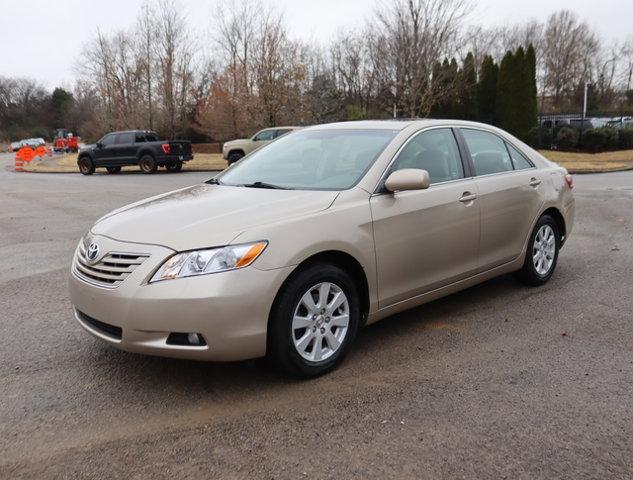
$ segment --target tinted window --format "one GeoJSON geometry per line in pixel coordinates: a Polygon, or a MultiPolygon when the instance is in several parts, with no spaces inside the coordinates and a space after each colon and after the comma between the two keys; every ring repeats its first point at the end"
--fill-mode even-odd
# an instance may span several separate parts
{"type": "Polygon", "coordinates": [[[142,143],[147,141],[145,135],[141,133],[137,133],[135,136],[135,142],[138,143],[142,143]]]}
{"type": "Polygon", "coordinates": [[[463,136],[470,152],[474,165],[476,175],[484,175],[513,170],[513,166],[504,141],[496,135],[486,132],[478,130],[466,129],[462,129],[463,136]]]}
{"type": "Polygon", "coordinates": [[[254,137],[255,142],[256,141],[263,141],[272,140],[274,135],[275,130],[268,130],[260,132],[254,137]]]}
{"type": "Polygon", "coordinates": [[[341,190],[349,188],[359,180],[397,133],[393,130],[322,129],[324,130],[301,130],[285,136],[257,150],[225,171],[219,178],[222,183],[230,185],[240,185],[264,182],[287,188],[329,190],[341,190]]]}
{"type": "Polygon", "coordinates": [[[392,167],[391,172],[402,169],[411,168],[426,170],[429,174],[431,183],[435,183],[464,178],[464,171],[455,137],[451,129],[445,128],[426,131],[419,134],[407,143],[399,154],[392,167]]]}
{"type": "Polygon", "coordinates": [[[276,130],[275,133],[274,137],[277,138],[282,136],[290,132],[292,130],[286,129],[282,129],[280,130],[276,130]]]}
{"type": "Polygon", "coordinates": [[[515,169],[519,170],[524,169],[531,168],[533,165],[529,162],[525,156],[514,147],[510,144],[506,143],[515,169]]]}
{"type": "Polygon", "coordinates": [[[154,142],[159,141],[159,138],[157,134],[153,132],[148,132],[150,133],[146,133],[145,136],[147,142],[154,142]]]}
{"type": "Polygon", "coordinates": [[[131,133],[125,133],[117,134],[116,137],[116,144],[126,144],[133,143],[134,141],[134,133],[129,132],[131,133]]]}
{"type": "Polygon", "coordinates": [[[114,144],[115,136],[116,135],[110,134],[109,134],[105,136],[99,142],[105,146],[114,144]]]}

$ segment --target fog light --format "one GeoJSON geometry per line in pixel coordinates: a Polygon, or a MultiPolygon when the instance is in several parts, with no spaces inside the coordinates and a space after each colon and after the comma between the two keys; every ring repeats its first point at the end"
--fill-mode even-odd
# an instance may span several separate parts
{"type": "Polygon", "coordinates": [[[196,347],[207,346],[206,342],[204,338],[201,334],[193,332],[189,333],[171,332],[165,342],[169,345],[174,345],[196,347]]]}

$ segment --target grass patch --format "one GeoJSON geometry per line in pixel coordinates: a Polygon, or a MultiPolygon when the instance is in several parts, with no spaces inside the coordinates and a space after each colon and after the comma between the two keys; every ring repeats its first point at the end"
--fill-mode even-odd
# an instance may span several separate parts
{"type": "MultiPolygon", "coordinates": [[[[46,173],[79,173],[77,162],[77,154],[66,154],[59,156],[47,157],[41,160],[34,160],[25,164],[24,171],[46,173]]],[[[210,154],[202,153],[200,154],[194,154],[194,159],[185,163],[183,167],[183,171],[213,171],[224,170],[227,166],[227,161],[222,158],[221,154],[210,154]]],[[[138,166],[128,166],[121,169],[124,171],[139,171],[138,166]]],[[[105,173],[105,169],[99,168],[95,173],[105,173]]]]}
{"type": "Polygon", "coordinates": [[[564,167],[571,173],[595,173],[633,169],[633,150],[627,150],[597,153],[595,154],[587,153],[569,152],[546,150],[541,150],[540,153],[548,159],[557,163],[564,167]]]}

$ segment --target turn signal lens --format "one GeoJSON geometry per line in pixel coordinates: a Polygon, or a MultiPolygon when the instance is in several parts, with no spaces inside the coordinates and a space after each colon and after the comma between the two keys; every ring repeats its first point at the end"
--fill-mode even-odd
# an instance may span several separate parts
{"type": "Polygon", "coordinates": [[[258,242],[249,248],[247,252],[240,258],[236,261],[235,268],[240,268],[248,265],[254,261],[261,253],[267,246],[267,242],[258,242]]]}

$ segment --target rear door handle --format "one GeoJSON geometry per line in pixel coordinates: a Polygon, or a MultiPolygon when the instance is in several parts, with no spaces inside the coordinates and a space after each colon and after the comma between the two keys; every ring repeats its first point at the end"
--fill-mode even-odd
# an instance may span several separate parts
{"type": "Polygon", "coordinates": [[[462,196],[459,200],[459,201],[463,203],[467,203],[471,202],[477,198],[477,196],[476,194],[472,194],[469,192],[464,192],[462,196]]]}
{"type": "Polygon", "coordinates": [[[541,184],[541,180],[538,179],[533,177],[534,178],[531,178],[529,185],[533,187],[536,187],[541,184]]]}

